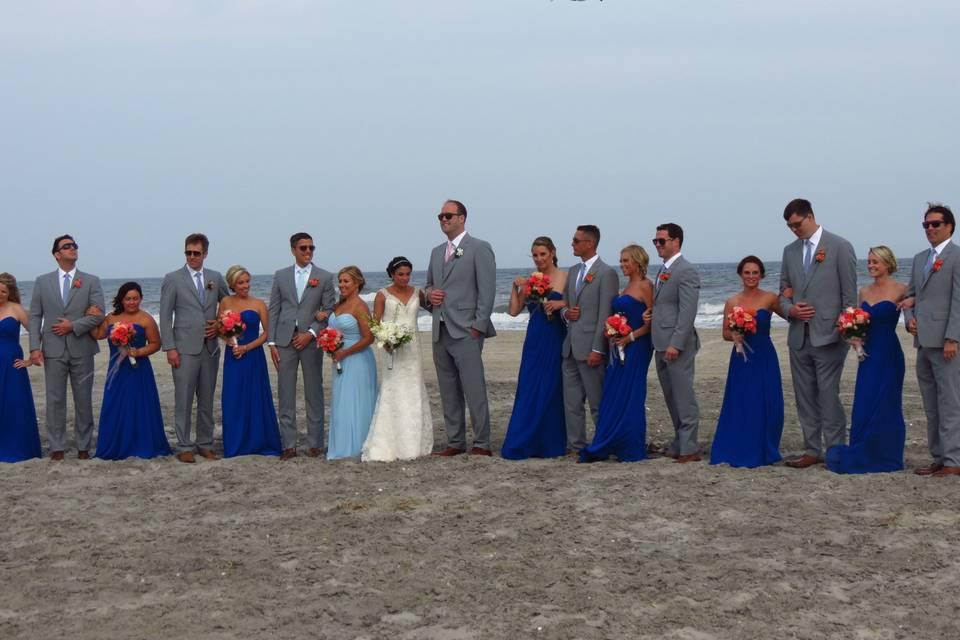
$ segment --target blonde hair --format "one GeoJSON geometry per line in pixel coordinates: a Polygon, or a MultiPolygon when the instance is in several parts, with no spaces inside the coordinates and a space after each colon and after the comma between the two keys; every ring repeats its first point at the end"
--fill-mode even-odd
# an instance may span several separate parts
{"type": "Polygon", "coordinates": [[[889,275],[897,272],[898,266],[897,260],[891,249],[883,245],[878,245],[869,249],[867,254],[873,253],[879,261],[887,266],[889,275]]]}
{"type": "Polygon", "coordinates": [[[249,271],[244,267],[240,265],[233,265],[226,270],[225,279],[231,290],[235,290],[236,281],[244,274],[250,276],[249,271]]]}
{"type": "Polygon", "coordinates": [[[8,300],[11,302],[20,304],[21,299],[16,279],[11,273],[4,272],[0,274],[0,284],[6,285],[8,292],[8,300]]]}
{"type": "Polygon", "coordinates": [[[629,244],[621,250],[620,254],[626,254],[629,259],[639,266],[641,276],[646,277],[649,263],[649,256],[645,250],[640,246],[636,244],[629,244]]]}
{"type": "Polygon", "coordinates": [[[342,268],[338,273],[338,279],[342,275],[346,274],[358,284],[358,293],[363,291],[366,281],[360,269],[356,266],[351,265],[342,268]]]}

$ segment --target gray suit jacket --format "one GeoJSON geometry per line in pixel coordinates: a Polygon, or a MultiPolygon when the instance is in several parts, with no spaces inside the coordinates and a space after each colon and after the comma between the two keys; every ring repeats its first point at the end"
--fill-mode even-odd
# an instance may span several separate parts
{"type": "Polygon", "coordinates": [[[204,334],[206,321],[216,319],[219,301],[229,294],[228,286],[219,272],[204,268],[203,275],[205,290],[204,301],[201,306],[199,294],[186,266],[165,275],[161,289],[160,314],[160,326],[162,351],[177,349],[181,354],[198,355],[206,344],[208,351],[213,354],[219,347],[216,336],[206,340],[204,334]]]}
{"type": "Polygon", "coordinates": [[[61,287],[57,271],[40,276],[36,279],[33,290],[28,321],[30,350],[42,349],[43,357],[58,358],[64,355],[71,357],[91,356],[99,352],[98,342],[89,335],[89,331],[101,324],[102,316],[85,316],[84,312],[91,305],[95,305],[107,314],[100,279],[96,276],[78,270],[73,281],[74,285],[66,305],[63,304],[61,287]],[[65,317],[73,323],[73,332],[64,336],[57,336],[51,329],[60,317],[65,317]]]}
{"type": "Polygon", "coordinates": [[[946,340],[960,341],[960,250],[951,242],[937,258],[943,261],[939,270],[935,271],[931,270],[929,276],[924,280],[924,268],[929,257],[930,249],[918,253],[914,258],[907,296],[915,298],[914,308],[904,310],[905,321],[915,317],[917,324],[917,334],[914,339],[914,347],[941,348],[946,340]]]}
{"type": "Polygon", "coordinates": [[[315,313],[322,310],[329,314],[333,309],[336,302],[336,295],[332,274],[311,264],[311,269],[302,299],[298,301],[294,266],[278,270],[274,275],[269,304],[269,316],[268,341],[282,347],[289,345],[297,328],[301,331],[313,330],[315,334],[325,327],[327,323],[315,320],[315,313]],[[312,280],[317,280],[315,287],[309,284],[312,280]]]}
{"type": "Polygon", "coordinates": [[[799,239],[786,246],[783,252],[780,282],[780,305],[789,323],[788,344],[790,348],[799,349],[804,345],[804,322],[788,315],[795,302],[805,301],[816,309],[816,315],[808,321],[810,344],[816,348],[840,341],[836,326],[837,317],[845,307],[856,307],[858,296],[857,290],[856,259],[853,247],[847,240],[824,229],[808,274],[803,271],[803,241],[799,239]],[[787,298],[781,294],[788,285],[793,288],[793,298],[787,298]],[[816,257],[822,250],[823,262],[817,262],[816,257]]]}
{"type": "Polygon", "coordinates": [[[696,267],[685,259],[681,254],[665,273],[669,275],[665,281],[661,280],[655,283],[651,333],[653,345],[656,351],[664,351],[671,346],[682,352],[692,349],[697,350],[700,346],[699,337],[694,327],[699,301],[700,279],[696,267]]]}
{"type": "Polygon", "coordinates": [[[619,279],[615,270],[598,258],[584,277],[584,281],[578,294],[576,286],[581,263],[576,264],[569,269],[564,297],[568,306],[579,306],[581,315],[577,321],[568,321],[568,330],[562,346],[562,356],[584,361],[594,351],[605,355],[608,351],[608,340],[605,335],[605,322],[612,312],[612,303],[619,289],[619,279]]]}
{"type": "Polygon", "coordinates": [[[454,255],[448,263],[444,263],[447,242],[433,248],[427,272],[425,292],[429,293],[434,288],[442,289],[445,293],[444,302],[438,307],[430,305],[433,317],[432,340],[438,342],[441,317],[451,337],[457,339],[469,336],[471,327],[487,337],[495,336],[496,332],[491,321],[496,288],[496,271],[495,256],[490,244],[467,234],[463,237],[458,248],[461,257],[454,255]]]}

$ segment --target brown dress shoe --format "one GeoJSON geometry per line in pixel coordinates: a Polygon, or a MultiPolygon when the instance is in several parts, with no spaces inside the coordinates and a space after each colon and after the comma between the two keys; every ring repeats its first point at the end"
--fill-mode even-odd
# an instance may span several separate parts
{"type": "Polygon", "coordinates": [[[64,460],[64,451],[52,451],[49,458],[53,461],[60,461],[64,460]]]}
{"type": "Polygon", "coordinates": [[[280,461],[285,461],[293,458],[297,456],[297,450],[294,448],[289,448],[283,450],[280,456],[280,461]]]}
{"type": "Polygon", "coordinates": [[[81,460],[89,460],[91,456],[90,457],[89,451],[79,451],[78,454],[78,459],[81,460]]]}
{"type": "Polygon", "coordinates": [[[180,462],[187,463],[195,463],[195,458],[193,453],[189,451],[185,451],[177,453],[176,457],[180,462]]]}
{"type": "Polygon", "coordinates": [[[448,447],[443,450],[438,452],[435,452],[431,455],[445,457],[450,457],[458,455],[465,453],[465,449],[459,449],[451,447],[448,447]]]}
{"type": "Polygon", "coordinates": [[[308,451],[307,455],[312,458],[317,458],[323,456],[323,450],[320,448],[311,447],[308,451]]]}
{"type": "Polygon", "coordinates": [[[916,469],[914,472],[917,475],[924,476],[928,476],[933,475],[943,469],[943,465],[938,463],[933,463],[928,466],[916,469]]]}
{"type": "Polygon", "coordinates": [[[204,449],[202,448],[198,450],[199,455],[204,458],[210,460],[217,460],[218,458],[217,454],[213,450],[209,449],[204,449]]]}
{"type": "Polygon", "coordinates": [[[675,463],[685,464],[684,463],[701,461],[703,459],[697,454],[686,454],[684,455],[678,455],[674,460],[675,463]]]}
{"type": "Polygon", "coordinates": [[[480,447],[473,447],[469,452],[470,455],[488,456],[492,456],[492,452],[488,449],[480,447]]]}
{"type": "Polygon", "coordinates": [[[944,465],[941,469],[931,474],[934,477],[944,477],[954,475],[960,475],[960,467],[954,466],[950,466],[944,465]]]}
{"type": "Polygon", "coordinates": [[[786,466],[797,469],[804,469],[822,462],[822,460],[815,456],[804,454],[798,458],[785,462],[786,466]]]}

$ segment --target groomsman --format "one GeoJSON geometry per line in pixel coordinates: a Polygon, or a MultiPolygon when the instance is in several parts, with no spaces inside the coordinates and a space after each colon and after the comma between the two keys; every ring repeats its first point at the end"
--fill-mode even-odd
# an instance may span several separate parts
{"type": "Polygon", "coordinates": [[[194,450],[203,457],[212,460],[218,458],[213,450],[213,402],[219,367],[220,347],[216,331],[216,320],[219,301],[228,294],[228,286],[219,272],[203,268],[203,264],[208,254],[209,240],[204,234],[197,233],[186,236],[184,253],[186,260],[185,266],[166,275],[161,286],[160,317],[161,344],[172,370],[175,389],[175,425],[177,436],[177,459],[186,463],[195,463],[194,450]],[[196,441],[191,438],[194,397],[196,398],[197,416],[196,441]]]}
{"type": "Polygon", "coordinates": [[[79,459],[88,460],[94,424],[92,402],[94,355],[99,352],[98,342],[88,333],[101,323],[104,298],[99,277],[77,270],[79,244],[69,235],[61,235],[54,240],[52,250],[59,269],[36,279],[31,300],[29,323],[30,358],[34,365],[43,365],[46,393],[46,420],[52,460],[63,460],[66,446],[66,386],[69,377],[75,406],[75,433],[79,459]],[[90,307],[96,307],[97,315],[86,315],[90,307]]]}
{"type": "Polygon", "coordinates": [[[434,248],[430,257],[425,290],[433,316],[432,334],[434,362],[437,374],[448,440],[447,447],[435,455],[454,456],[466,452],[466,423],[464,399],[469,408],[474,436],[471,455],[490,456],[490,422],[487,391],[481,355],[484,339],[497,335],[491,321],[496,285],[495,255],[489,243],[471,236],[465,231],[466,207],[459,201],[449,200],[444,203],[438,216],[441,230],[448,240],[434,248]]]}
{"type": "Polygon", "coordinates": [[[597,253],[601,232],[596,225],[582,225],[577,228],[572,240],[573,254],[582,260],[569,269],[564,298],[567,306],[561,313],[569,328],[562,346],[562,375],[567,444],[570,453],[574,454],[587,445],[585,402],[589,405],[595,428],[597,423],[609,345],[605,333],[605,322],[612,312],[612,302],[619,290],[619,279],[615,270],[601,260],[597,253]]]}
{"type": "Polygon", "coordinates": [[[697,269],[682,256],[683,230],[679,225],[672,223],[658,225],[653,243],[663,263],[658,272],[655,287],[651,330],[657,373],[675,432],[675,437],[665,450],[665,455],[674,458],[678,464],[701,460],[698,451],[699,408],[694,389],[695,359],[700,343],[694,324],[698,308],[700,281],[697,269]]]}
{"type": "Polygon", "coordinates": [[[837,318],[843,309],[857,305],[856,255],[848,241],[823,229],[817,222],[810,201],[797,198],[785,206],[783,218],[797,239],[783,250],[780,285],[780,304],[789,324],[788,335],[789,355],[798,415],[804,438],[804,455],[785,463],[792,468],[806,468],[823,461],[824,452],[832,446],[846,443],[846,415],[839,396],[840,381],[848,346],[839,336],[836,326],[837,318]]]}
{"type": "Polygon", "coordinates": [[[293,266],[278,270],[274,275],[269,305],[268,344],[273,362],[278,372],[279,424],[284,449],[280,460],[287,460],[297,455],[296,394],[299,368],[303,371],[307,426],[308,454],[312,458],[322,456],[324,437],[323,355],[314,342],[318,332],[324,327],[337,299],[332,274],[315,266],[311,262],[316,248],[311,236],[303,231],[290,236],[290,248],[296,262],[293,266]]]}
{"type": "Polygon", "coordinates": [[[916,371],[927,420],[928,445],[933,461],[931,465],[916,470],[916,474],[937,476],[960,475],[960,361],[957,357],[960,334],[960,253],[952,242],[956,219],[948,206],[930,203],[924,217],[923,226],[931,248],[916,254],[904,306],[907,330],[914,335],[914,344],[917,349],[916,371]]]}

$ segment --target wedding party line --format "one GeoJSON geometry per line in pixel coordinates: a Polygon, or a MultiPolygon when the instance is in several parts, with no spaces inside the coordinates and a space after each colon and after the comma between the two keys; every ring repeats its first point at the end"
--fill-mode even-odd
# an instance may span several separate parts
{"type": "MultiPolygon", "coordinates": [[[[412,286],[413,261],[399,255],[385,267],[388,283],[365,301],[366,276],[355,265],[331,272],[312,264],[316,246],[308,232],[290,236],[292,264],[274,273],[268,300],[251,295],[251,273],[237,264],[222,274],[205,266],[210,244],[206,235],[194,233],[184,239],[184,265],[163,277],[157,320],[143,308],[144,289],[137,281],[123,282],[108,306],[100,279],[78,269],[79,243],[70,235],[57,236],[51,248],[58,269],[36,278],[25,310],[15,276],[0,273],[0,461],[14,462],[43,456],[27,366],[43,366],[49,458],[62,461],[67,450],[67,383],[73,392],[76,457],[112,459],[174,455],[183,463],[215,458],[213,400],[224,352],[221,398],[223,456],[274,455],[285,461],[305,452],[307,456],[386,461],[426,456],[491,455],[489,410],[482,355],[485,340],[494,338],[498,275],[492,246],[466,232],[467,210],[461,201],[447,200],[436,215],[444,240],[426,259],[425,287],[412,286]],[[434,453],[432,417],[421,365],[420,326],[431,341],[447,443],[434,453]],[[150,357],[161,349],[173,376],[176,444],[169,445],[150,357]],[[110,352],[94,449],[94,359],[104,339],[110,352]],[[324,359],[332,360],[329,429],[324,428],[324,359]],[[277,370],[276,405],[268,373],[268,359],[277,370]],[[299,403],[305,407],[305,429],[297,425],[299,403]],[[22,331],[28,335],[29,355],[19,345],[22,331]],[[428,326],[417,322],[422,309],[429,314],[428,326]],[[383,350],[379,367],[373,349],[383,350]]],[[[767,268],[758,256],[746,256],[735,266],[741,289],[724,301],[722,336],[732,343],[725,390],[708,461],[751,468],[779,462],[784,413],[781,366],[769,333],[774,317],[785,321],[793,392],[805,450],[784,463],[799,470],[821,464],[838,473],[901,471],[906,433],[902,410],[904,358],[897,332],[901,328],[914,336],[917,378],[925,411],[931,463],[914,472],[937,477],[960,475],[960,374],[956,358],[960,327],[960,259],[952,242],[955,220],[949,206],[933,203],[916,214],[929,248],[913,256],[906,283],[892,277],[903,267],[888,246],[870,247],[865,261],[871,281],[858,289],[855,252],[850,242],[821,226],[808,200],[788,202],[781,216],[794,239],[784,246],[777,291],[760,289],[767,268]],[[840,378],[851,347],[859,360],[850,421],[840,398],[840,378]]],[[[598,257],[601,230],[590,224],[577,226],[569,243],[577,264],[561,270],[556,243],[545,235],[532,240],[533,272],[510,281],[505,314],[528,314],[513,407],[500,455],[508,459],[574,457],[582,464],[612,459],[625,462],[666,455],[678,463],[698,462],[706,448],[699,438],[700,414],[694,385],[701,289],[701,271],[683,255],[684,228],[668,221],[650,230],[658,265],[643,246],[632,243],[620,249],[618,271],[598,257]],[[648,445],[646,435],[647,376],[652,360],[673,428],[673,439],[662,448],[648,445]],[[587,414],[595,429],[588,440],[587,414]]]]}

